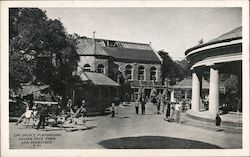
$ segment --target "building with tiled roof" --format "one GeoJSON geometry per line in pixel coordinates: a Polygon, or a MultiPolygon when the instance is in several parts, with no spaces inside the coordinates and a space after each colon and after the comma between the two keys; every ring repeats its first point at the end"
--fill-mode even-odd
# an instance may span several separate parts
{"type": "Polygon", "coordinates": [[[132,96],[136,95],[141,86],[143,91],[148,97],[152,88],[156,88],[163,91],[162,85],[161,74],[161,59],[157,52],[154,51],[150,44],[129,42],[112,40],[104,39],[93,39],[85,37],[80,37],[78,40],[77,51],[80,57],[80,60],[78,64],[78,72],[85,71],[89,71],[93,72],[102,73],[116,81],[117,81],[119,74],[122,74],[125,79],[129,81],[131,86],[133,90],[132,96]]]}

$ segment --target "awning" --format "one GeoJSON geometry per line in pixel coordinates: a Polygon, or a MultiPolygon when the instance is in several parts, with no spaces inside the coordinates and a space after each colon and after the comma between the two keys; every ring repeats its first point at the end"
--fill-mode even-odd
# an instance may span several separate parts
{"type": "Polygon", "coordinates": [[[22,86],[19,92],[20,95],[25,96],[29,94],[33,94],[33,93],[41,91],[49,88],[51,86],[45,85],[39,85],[41,86],[37,85],[22,85],[22,86]]]}

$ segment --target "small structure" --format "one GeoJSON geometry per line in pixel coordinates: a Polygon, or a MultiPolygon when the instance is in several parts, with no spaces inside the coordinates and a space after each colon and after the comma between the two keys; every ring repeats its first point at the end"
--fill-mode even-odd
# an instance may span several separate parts
{"type": "MultiPolygon", "coordinates": [[[[183,79],[183,80],[179,82],[178,81],[176,85],[172,86],[171,95],[171,101],[174,101],[176,98],[184,100],[188,100],[191,99],[192,89],[192,79],[190,78],[187,78],[183,79]]],[[[204,98],[208,95],[209,87],[209,83],[204,79],[201,81],[203,82],[202,85],[202,98],[204,98]]]]}
{"type": "Polygon", "coordinates": [[[70,85],[68,92],[68,97],[72,99],[73,106],[81,104],[81,102],[84,98],[86,101],[86,106],[88,109],[88,111],[101,111],[105,110],[105,108],[113,102],[115,102],[119,101],[119,89],[118,91],[119,86],[120,85],[102,73],[88,72],[82,72],[77,74],[80,76],[81,82],[70,85]]]}
{"type": "MultiPolygon", "coordinates": [[[[172,86],[171,95],[171,99],[170,97],[171,102],[175,102],[177,98],[178,99],[183,101],[187,101],[191,100],[192,96],[192,79],[190,78],[185,78],[181,81],[179,83],[178,81],[176,85],[172,86]]],[[[208,105],[209,93],[209,82],[203,78],[202,79],[202,85],[201,98],[200,107],[199,105],[200,110],[206,110],[209,108],[205,105],[208,105]]],[[[222,85],[220,85],[220,93],[223,93],[223,95],[225,91],[225,87],[222,85]]]]}
{"type": "Polygon", "coordinates": [[[202,79],[204,76],[205,71],[210,74],[209,95],[209,108],[208,115],[213,118],[219,113],[219,97],[220,99],[219,90],[219,74],[234,74],[238,79],[238,86],[237,101],[239,109],[238,111],[241,111],[242,103],[241,105],[242,96],[242,92],[241,94],[242,88],[242,27],[239,27],[214,39],[210,41],[191,48],[186,51],[185,54],[187,58],[191,63],[192,79],[192,112],[195,113],[200,114],[201,93],[202,87],[202,79]]]}

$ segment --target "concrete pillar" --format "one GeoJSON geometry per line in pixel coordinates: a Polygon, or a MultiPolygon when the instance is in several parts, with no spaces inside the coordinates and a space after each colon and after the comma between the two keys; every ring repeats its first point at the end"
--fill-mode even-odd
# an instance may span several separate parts
{"type": "Polygon", "coordinates": [[[200,102],[200,89],[201,91],[200,85],[200,83],[201,85],[200,80],[197,73],[195,72],[193,72],[192,77],[192,103],[191,110],[194,112],[199,112],[200,108],[199,110],[200,102]]]}
{"type": "Polygon", "coordinates": [[[215,69],[212,67],[210,67],[210,76],[209,93],[209,111],[211,115],[216,116],[217,113],[219,113],[219,70],[215,69]]]}
{"type": "Polygon", "coordinates": [[[171,90],[170,100],[171,102],[175,102],[174,94],[174,90],[171,90]]]}

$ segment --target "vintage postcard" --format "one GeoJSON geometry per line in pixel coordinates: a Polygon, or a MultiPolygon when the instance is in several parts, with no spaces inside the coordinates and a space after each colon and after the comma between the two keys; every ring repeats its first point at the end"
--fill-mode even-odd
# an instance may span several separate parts
{"type": "Polygon", "coordinates": [[[43,1],[1,1],[1,157],[35,156],[249,156],[249,1],[224,1],[43,1]]]}

